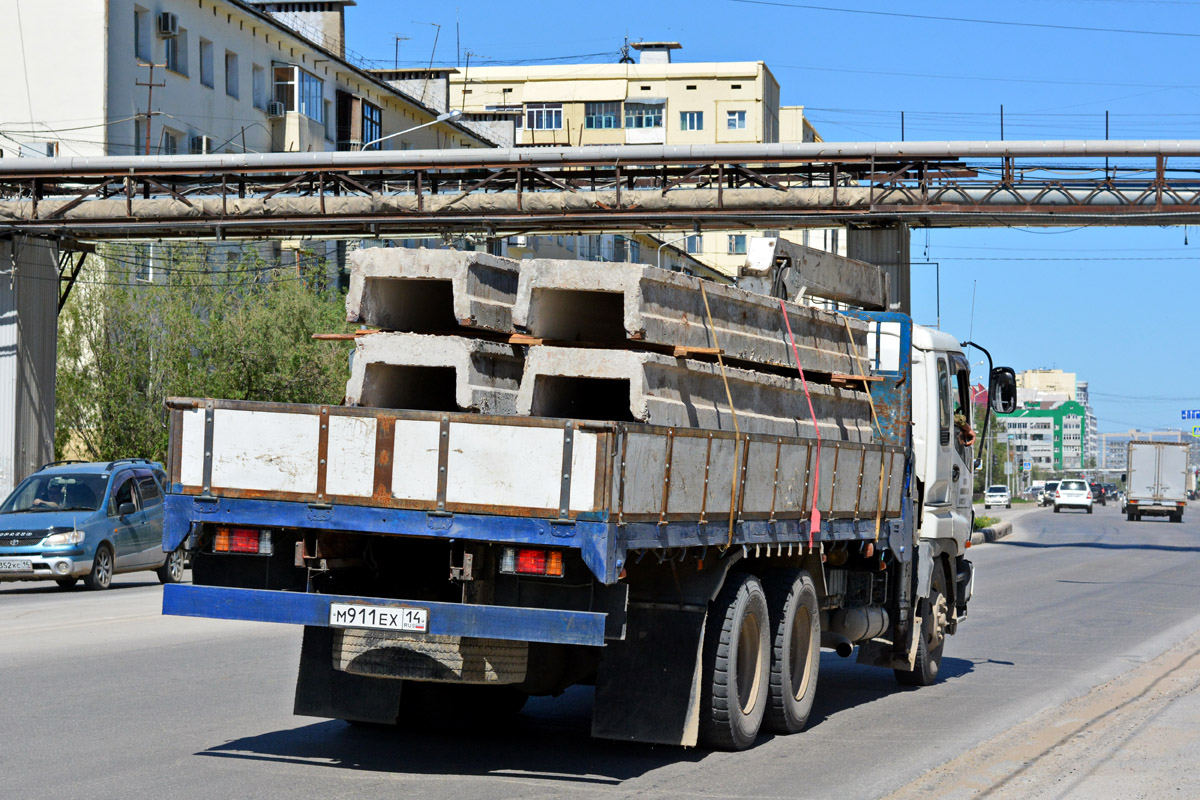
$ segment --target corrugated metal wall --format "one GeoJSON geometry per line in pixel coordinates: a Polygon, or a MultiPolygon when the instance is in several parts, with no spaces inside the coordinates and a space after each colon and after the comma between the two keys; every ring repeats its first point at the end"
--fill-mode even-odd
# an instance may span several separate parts
{"type": "Polygon", "coordinates": [[[53,457],[57,331],[58,272],[56,244],[49,240],[17,237],[0,243],[0,496],[7,495],[18,482],[53,457]]]}

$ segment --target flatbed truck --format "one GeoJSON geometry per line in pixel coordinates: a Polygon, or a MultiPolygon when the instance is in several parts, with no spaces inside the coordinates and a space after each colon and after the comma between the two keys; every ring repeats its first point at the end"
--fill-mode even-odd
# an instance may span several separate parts
{"type": "MultiPolygon", "coordinates": [[[[870,388],[877,436],[865,443],[663,427],[623,422],[178,398],[170,399],[169,495],[165,502],[164,550],[190,553],[194,582],[164,588],[164,614],[303,625],[294,713],[371,724],[398,724],[429,713],[467,716],[512,713],[531,695],[555,695],[578,683],[596,687],[591,733],[602,738],[728,749],[748,748],[761,732],[794,733],[804,728],[815,696],[821,647],[892,671],[903,686],[936,682],[946,639],[966,617],[975,575],[969,558],[974,460],[970,432],[956,427],[955,412],[972,408],[970,365],[958,340],[895,312],[850,312],[869,324],[870,388]]],[[[1011,411],[1016,401],[1012,369],[991,369],[989,413],[1011,411]]]]}

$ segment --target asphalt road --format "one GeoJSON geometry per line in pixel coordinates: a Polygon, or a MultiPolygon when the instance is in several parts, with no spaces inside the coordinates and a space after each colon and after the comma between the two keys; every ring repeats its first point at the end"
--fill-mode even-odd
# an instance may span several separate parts
{"type": "MultiPolygon", "coordinates": [[[[508,728],[466,733],[432,725],[425,731],[372,730],[290,715],[300,631],[285,626],[160,617],[161,587],[141,574],[117,577],[110,592],[60,591],[51,584],[0,584],[0,674],[4,681],[0,736],[0,796],[26,798],[452,798],[569,797],[876,798],[904,790],[928,772],[1035,719],[1055,719],[1099,685],[1101,709],[1106,685],[1200,631],[1200,513],[1180,525],[1159,521],[1130,523],[1111,505],[1091,515],[1027,508],[1000,511],[1016,523],[1011,537],[970,550],[979,572],[970,617],[947,646],[942,684],[924,689],[900,690],[889,673],[823,654],[817,704],[808,730],[798,736],[764,738],[748,753],[721,753],[592,741],[588,736],[591,693],[580,688],[556,699],[535,699],[508,728]]],[[[1180,763],[1163,757],[1139,762],[1168,790],[1180,763]]]]}

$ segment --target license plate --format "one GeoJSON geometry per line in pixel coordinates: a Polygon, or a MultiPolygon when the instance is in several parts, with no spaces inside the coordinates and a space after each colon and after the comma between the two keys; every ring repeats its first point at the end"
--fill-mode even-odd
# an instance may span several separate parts
{"type": "Polygon", "coordinates": [[[358,604],[330,603],[329,622],[330,627],[375,629],[425,633],[428,629],[428,609],[420,608],[379,606],[358,604]]]}
{"type": "Polygon", "coordinates": [[[0,572],[25,572],[32,571],[32,560],[4,559],[0,559],[0,572]]]}

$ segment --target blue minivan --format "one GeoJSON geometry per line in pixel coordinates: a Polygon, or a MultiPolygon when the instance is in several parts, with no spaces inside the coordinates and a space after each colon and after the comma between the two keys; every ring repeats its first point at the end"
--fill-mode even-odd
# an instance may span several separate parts
{"type": "Polygon", "coordinates": [[[162,583],[179,582],[185,569],[183,548],[167,555],[162,548],[164,470],[161,464],[144,459],[119,459],[108,463],[58,462],[47,465],[22,481],[0,506],[0,581],[54,580],[61,588],[71,587],[81,578],[89,589],[108,589],[115,574],[153,569],[162,583]]]}

